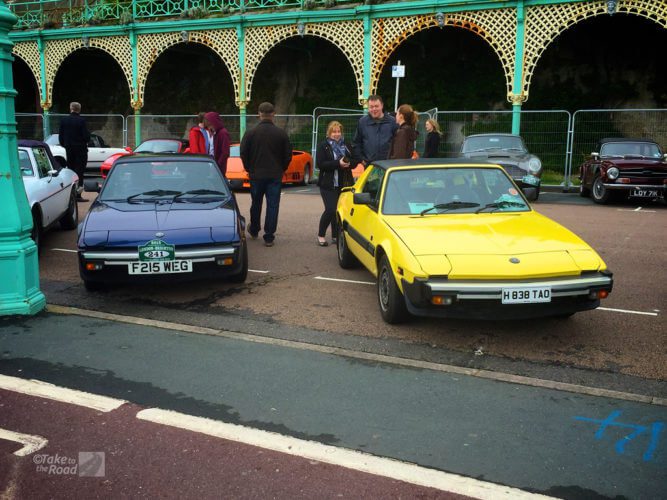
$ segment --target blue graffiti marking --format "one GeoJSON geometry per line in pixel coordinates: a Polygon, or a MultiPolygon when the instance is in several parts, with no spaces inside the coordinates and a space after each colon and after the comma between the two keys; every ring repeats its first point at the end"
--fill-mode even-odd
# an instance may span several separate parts
{"type": "MultiPolygon", "coordinates": [[[[604,436],[605,430],[609,427],[618,427],[622,428],[633,429],[633,431],[619,440],[615,444],[615,449],[617,453],[622,454],[625,452],[625,447],[628,442],[639,436],[648,432],[649,427],[641,425],[637,425],[615,422],[622,412],[617,410],[612,412],[606,419],[602,420],[583,417],[572,417],[576,420],[599,424],[599,427],[595,434],[595,439],[600,441],[604,436]]],[[[650,441],[648,447],[643,455],[643,461],[651,461],[658,444],[660,433],[665,426],[664,422],[655,422],[650,426],[650,441]]]]}

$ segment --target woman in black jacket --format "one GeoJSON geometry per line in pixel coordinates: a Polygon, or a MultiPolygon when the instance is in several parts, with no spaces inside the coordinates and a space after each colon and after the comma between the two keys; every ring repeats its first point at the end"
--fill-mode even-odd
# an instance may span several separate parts
{"type": "Polygon", "coordinates": [[[350,159],[351,154],[344,142],[342,124],[336,121],[328,123],[327,132],[327,138],[318,145],[316,152],[316,163],[319,170],[318,184],[324,204],[324,211],[319,222],[318,241],[319,246],[327,246],[328,244],[325,238],[327,228],[331,225],[332,236],[331,243],[337,243],[337,222],[335,216],[336,207],[341,188],[353,185],[354,181],[352,177],[350,159]]]}
{"type": "Polygon", "coordinates": [[[425,126],[427,133],[424,152],[421,158],[435,158],[439,157],[438,151],[441,135],[440,129],[438,123],[433,119],[427,119],[425,126]]]}

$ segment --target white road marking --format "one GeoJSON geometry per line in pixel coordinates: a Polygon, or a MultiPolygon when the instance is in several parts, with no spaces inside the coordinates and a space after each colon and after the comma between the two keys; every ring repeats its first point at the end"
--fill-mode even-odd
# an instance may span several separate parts
{"type": "Polygon", "coordinates": [[[48,440],[46,438],[39,436],[19,433],[3,429],[0,429],[0,439],[2,439],[20,443],[20,444],[25,445],[20,449],[12,453],[17,456],[26,456],[35,452],[43,448],[48,444],[48,440]]]}
{"type": "Polygon", "coordinates": [[[107,313],[49,304],[48,311],[58,314],[70,314],[138,325],[149,326],[161,329],[198,334],[216,336],[237,340],[304,350],[376,362],[469,376],[517,384],[601,397],[658,405],[667,407],[667,398],[611,390],[574,384],[521,376],[499,372],[410,359],[321,345],[229,331],[189,325],[107,313]]]}
{"type": "Polygon", "coordinates": [[[654,213],[657,211],[653,210],[644,210],[643,207],[638,207],[635,209],[617,209],[617,211],[624,211],[633,212],[650,213],[654,213]]]}
{"type": "Polygon", "coordinates": [[[53,248],[50,250],[64,252],[77,253],[77,250],[66,249],[58,248],[53,248]]]}
{"type": "Polygon", "coordinates": [[[359,284],[375,285],[377,283],[373,282],[360,281],[352,280],[341,279],[322,277],[322,276],[318,276],[313,279],[322,280],[350,283],[359,284]]]}
{"type": "Polygon", "coordinates": [[[259,273],[268,273],[271,271],[265,270],[258,270],[248,269],[248,272],[259,273]]]}
{"type": "Polygon", "coordinates": [[[308,188],[304,189],[293,191],[296,192],[308,192],[311,190],[308,188]]]}
{"type": "Polygon", "coordinates": [[[658,316],[658,312],[647,312],[628,310],[612,308],[600,307],[597,308],[600,310],[623,313],[632,314],[643,315],[654,316],[658,316]]]}
{"type": "Polygon", "coordinates": [[[0,375],[0,389],[8,390],[29,395],[90,408],[104,412],[108,412],[116,409],[127,402],[126,401],[56,386],[48,383],[36,380],[29,380],[2,375],[0,375]]]}
{"type": "Polygon", "coordinates": [[[153,408],[136,413],[139,419],[170,426],[278,452],[397,480],[481,499],[543,499],[551,497],[526,492],[518,489],[419,466],[415,464],[394,459],[376,456],[358,451],[327,445],[270,432],[159,409],[153,408]]]}

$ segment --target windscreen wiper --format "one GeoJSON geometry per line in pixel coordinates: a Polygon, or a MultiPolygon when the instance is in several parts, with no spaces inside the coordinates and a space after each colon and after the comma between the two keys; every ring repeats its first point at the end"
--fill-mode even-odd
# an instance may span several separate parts
{"type": "Polygon", "coordinates": [[[527,207],[525,203],[513,201],[503,201],[487,204],[475,211],[476,214],[486,209],[492,208],[494,209],[510,207],[520,207],[525,208],[527,207]]]}
{"type": "Polygon", "coordinates": [[[136,197],[143,196],[151,196],[151,199],[164,196],[176,196],[181,194],[181,191],[163,190],[154,190],[140,193],[127,197],[126,202],[132,202],[136,197]]]}
{"type": "Polygon", "coordinates": [[[446,211],[455,209],[466,208],[471,208],[479,206],[479,203],[472,202],[458,201],[455,201],[447,203],[441,204],[437,204],[421,211],[419,216],[422,216],[432,210],[441,210],[446,211]]]}

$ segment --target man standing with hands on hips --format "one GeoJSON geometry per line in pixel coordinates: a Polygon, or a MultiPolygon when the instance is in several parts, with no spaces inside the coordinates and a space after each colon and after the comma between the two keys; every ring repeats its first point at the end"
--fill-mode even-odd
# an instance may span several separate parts
{"type": "Polygon", "coordinates": [[[270,247],[274,245],[275,235],[277,228],[278,216],[283,176],[292,158],[292,147],[286,132],[273,123],[275,113],[274,106],[268,102],[262,102],[258,109],[260,121],[255,127],[245,133],[242,139],[240,147],[240,154],[244,168],[248,173],[250,181],[251,200],[249,233],[252,239],[256,239],[261,228],[260,221],[263,200],[265,196],[267,205],[264,223],[264,233],[263,237],[265,246],[270,247]]]}
{"type": "Polygon", "coordinates": [[[88,201],[80,196],[83,190],[84,175],[88,157],[88,143],[90,139],[90,133],[87,128],[84,118],[80,116],[81,104],[77,102],[70,102],[70,115],[62,119],[59,129],[59,144],[65,148],[68,167],[72,169],[79,177],[77,194],[77,201],[88,201]]]}

